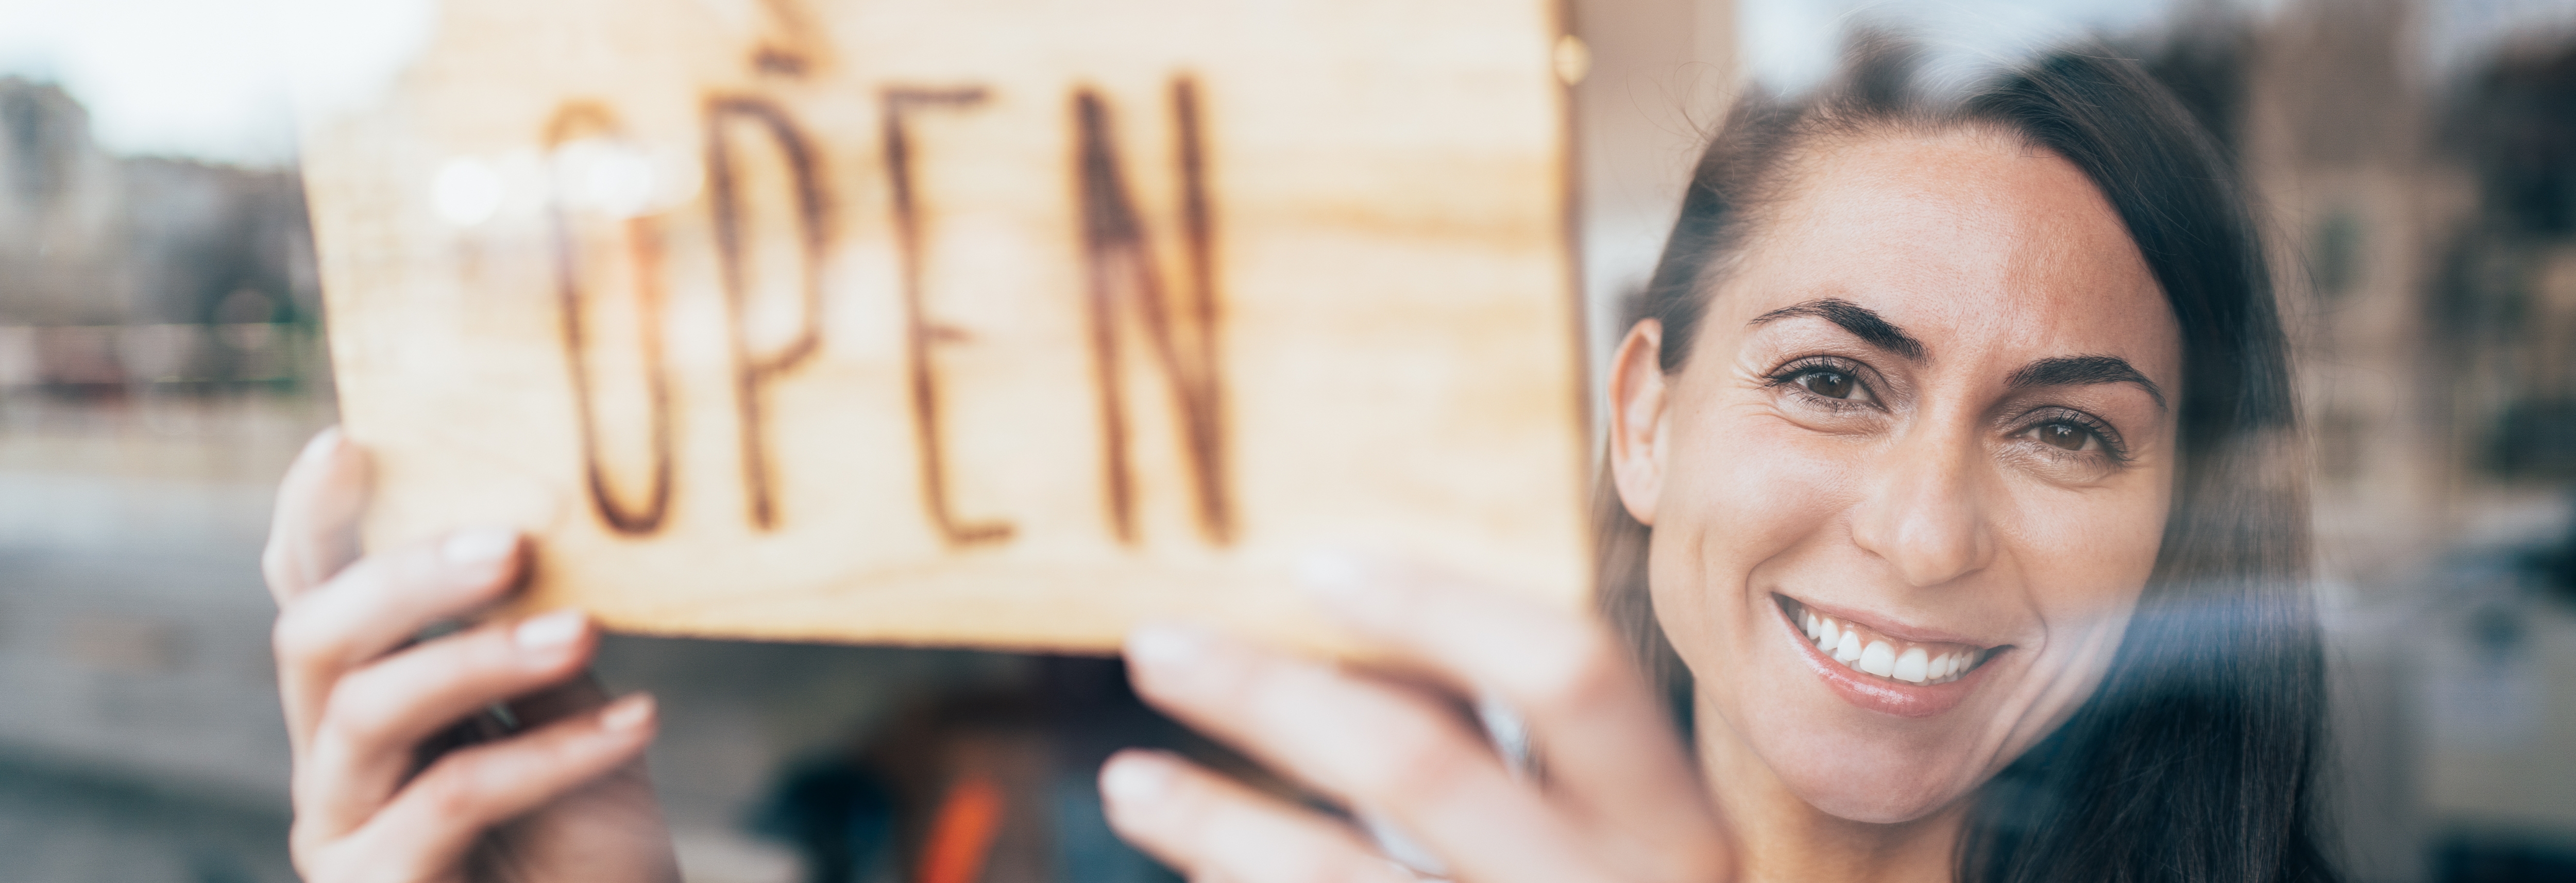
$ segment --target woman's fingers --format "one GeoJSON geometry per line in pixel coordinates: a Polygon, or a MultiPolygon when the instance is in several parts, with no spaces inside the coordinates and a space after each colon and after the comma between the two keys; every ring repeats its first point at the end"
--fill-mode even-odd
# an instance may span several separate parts
{"type": "Polygon", "coordinates": [[[1414,878],[1377,853],[1349,827],[1286,804],[1162,752],[1128,750],[1113,757],[1101,771],[1100,786],[1111,825],[1123,837],[1194,880],[1213,879],[1237,883],[1316,883],[1320,881],[1410,883],[1414,878]]]}
{"type": "MultiPolygon", "coordinates": [[[[405,786],[390,804],[354,832],[312,850],[314,868],[304,868],[309,879],[339,879],[326,871],[345,865],[348,879],[433,879],[437,870],[457,868],[485,831],[572,793],[638,757],[650,741],[654,727],[654,704],[649,696],[636,693],[612,703],[594,714],[562,721],[505,740],[473,746],[444,755],[405,786]]],[[[299,829],[298,837],[314,836],[299,829]]]]}
{"type": "MultiPolygon", "coordinates": [[[[553,686],[513,698],[504,706],[522,728],[534,728],[554,721],[595,711],[610,701],[611,696],[595,676],[585,670],[576,676],[553,686]]],[[[583,658],[589,658],[586,650],[583,658]]]]}
{"type": "Polygon", "coordinates": [[[309,590],[282,609],[273,636],[291,743],[300,752],[305,747],[335,684],[345,673],[405,643],[429,625],[460,616],[494,602],[513,586],[522,564],[520,535],[504,528],[462,531],[439,541],[366,558],[315,590],[309,590]]]}
{"type": "Polygon", "coordinates": [[[339,427],[325,428],[309,442],[283,479],[274,510],[272,531],[262,555],[263,574],[275,600],[281,605],[322,583],[357,559],[359,553],[358,524],[369,490],[370,466],[363,450],[347,442],[339,427]]]}
{"type": "Polygon", "coordinates": [[[358,827],[387,803],[415,767],[418,745],[458,721],[500,702],[576,677],[593,649],[595,637],[580,612],[561,611],[513,623],[496,623],[423,644],[351,672],[335,686],[296,777],[297,805],[321,836],[335,836],[358,827]]]}
{"type": "Polygon", "coordinates": [[[1702,877],[1706,856],[1721,851],[1708,842],[1721,827],[1661,701],[1605,629],[1588,619],[1512,596],[1392,565],[1346,559],[1308,567],[1307,582],[1327,610],[1396,657],[1428,669],[1462,689],[1493,693],[1525,720],[1552,791],[1570,802],[1610,854],[1655,878],[1702,877]]]}
{"type": "Polygon", "coordinates": [[[1130,636],[1127,652],[1133,678],[1142,696],[1188,723],[1360,808],[1388,816],[1443,858],[1464,878],[1485,881],[1581,879],[1583,853],[1566,823],[1541,801],[1536,791],[1515,780],[1462,718],[1419,693],[1322,664],[1272,654],[1194,630],[1147,627],[1130,636]]]}

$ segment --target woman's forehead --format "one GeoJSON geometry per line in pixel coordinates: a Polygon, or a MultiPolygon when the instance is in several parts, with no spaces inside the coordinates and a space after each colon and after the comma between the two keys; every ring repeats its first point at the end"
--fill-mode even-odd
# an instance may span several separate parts
{"type": "Polygon", "coordinates": [[[1906,331],[1935,359],[1987,354],[1999,357],[2077,353],[2120,354],[2151,374],[2178,374],[2180,336],[2166,300],[2120,218],[2080,169],[2053,153],[1986,130],[1960,129],[1926,135],[1892,134],[1861,138],[1811,152],[1748,243],[1709,318],[1741,324],[1785,308],[1827,297],[1860,305],[1906,331]]]}

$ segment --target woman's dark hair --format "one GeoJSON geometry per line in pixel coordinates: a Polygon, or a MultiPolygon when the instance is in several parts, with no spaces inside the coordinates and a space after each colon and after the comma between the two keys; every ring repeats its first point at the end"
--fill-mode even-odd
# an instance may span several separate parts
{"type": "MultiPolygon", "coordinates": [[[[2134,64],[2104,50],[2064,51],[2013,70],[1967,96],[1934,101],[1916,93],[1908,47],[1882,36],[1859,40],[1840,82],[1800,101],[1750,95],[1735,107],[1698,164],[1667,246],[1633,317],[1661,322],[1661,369],[1681,370],[1702,314],[1767,204],[1782,197],[1804,150],[1832,140],[1966,128],[1998,131],[2057,154],[2083,171],[2120,216],[2165,295],[2180,329],[2184,370],[2178,417],[2179,472],[2156,566],[2105,681],[2060,729],[2032,748],[1981,791],[1959,859],[1962,881],[2327,881],[2335,878],[2319,847],[2313,799],[2322,751],[2323,662],[2309,590],[2310,531],[2287,348],[2263,249],[2234,170],[2185,108],[2134,64]]],[[[1683,700],[1689,676],[1655,619],[1645,579],[1649,531],[1622,508],[1605,465],[1596,493],[1602,609],[1652,673],[1683,700]]]]}

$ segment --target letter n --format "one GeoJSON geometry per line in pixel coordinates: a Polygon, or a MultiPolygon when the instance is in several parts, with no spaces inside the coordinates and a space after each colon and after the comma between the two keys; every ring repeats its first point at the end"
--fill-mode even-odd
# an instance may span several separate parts
{"type": "Polygon", "coordinates": [[[1219,544],[1231,542],[1234,526],[1224,479],[1227,467],[1219,370],[1219,315],[1213,282],[1212,229],[1196,83],[1186,76],[1173,81],[1170,95],[1176,139],[1175,156],[1180,185],[1180,216],[1187,277],[1182,296],[1171,297],[1161,279],[1135,202],[1127,188],[1111,131],[1110,109],[1094,89],[1078,89],[1072,102],[1078,141],[1077,170],[1089,322],[1100,401],[1106,488],[1111,523],[1121,542],[1135,542],[1134,487],[1126,403],[1118,377],[1126,349],[1120,335],[1120,312],[1132,311],[1145,336],[1144,347],[1168,378],[1195,495],[1197,520],[1208,539],[1219,544]]]}

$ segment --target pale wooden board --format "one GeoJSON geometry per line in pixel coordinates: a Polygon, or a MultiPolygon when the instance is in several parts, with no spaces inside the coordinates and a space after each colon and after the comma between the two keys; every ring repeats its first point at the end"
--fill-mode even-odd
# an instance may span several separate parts
{"type": "Polygon", "coordinates": [[[1211,619],[1305,643],[1332,643],[1292,586],[1296,561],[1322,548],[1397,553],[1573,608],[1588,591],[1579,358],[1567,213],[1566,97],[1550,62],[1563,22],[1547,0],[1301,0],[1294,2],[984,0],[446,0],[428,50],[381,100],[308,119],[305,163],[346,430],[378,457],[367,545],[387,549],[467,524],[512,523],[538,536],[534,606],[582,605],[613,627],[662,633],[1090,650],[1108,648],[1138,618],[1211,619]],[[1127,539],[1116,528],[1095,320],[1109,304],[1131,493],[1127,539]],[[1095,284],[1139,240],[1150,259],[1178,372],[1166,371],[1136,288],[1095,284]],[[940,530],[925,477],[918,377],[929,376],[949,523],[940,530]],[[741,282],[729,290],[719,237],[720,178],[731,178],[741,282]],[[900,122],[915,244],[907,262],[888,129],[900,122]],[[585,370],[605,508],[590,485],[576,362],[585,370]],[[1192,248],[1186,132],[1195,132],[1205,236],[1192,248]],[[1115,190],[1133,213],[1135,238],[1087,222],[1115,190]],[[780,138],[762,112],[790,125],[808,160],[803,188],[780,138]],[[1082,172],[1101,144],[1116,156],[1118,186],[1082,172]],[[1184,399],[1200,403],[1209,444],[1187,441],[1184,399]],[[1086,140],[1080,93],[1104,109],[1086,140]],[[769,525],[758,523],[755,483],[769,487],[769,525]],[[745,452],[757,452],[769,480],[752,482],[745,452]],[[663,461],[668,500],[652,504],[663,461]]]}

